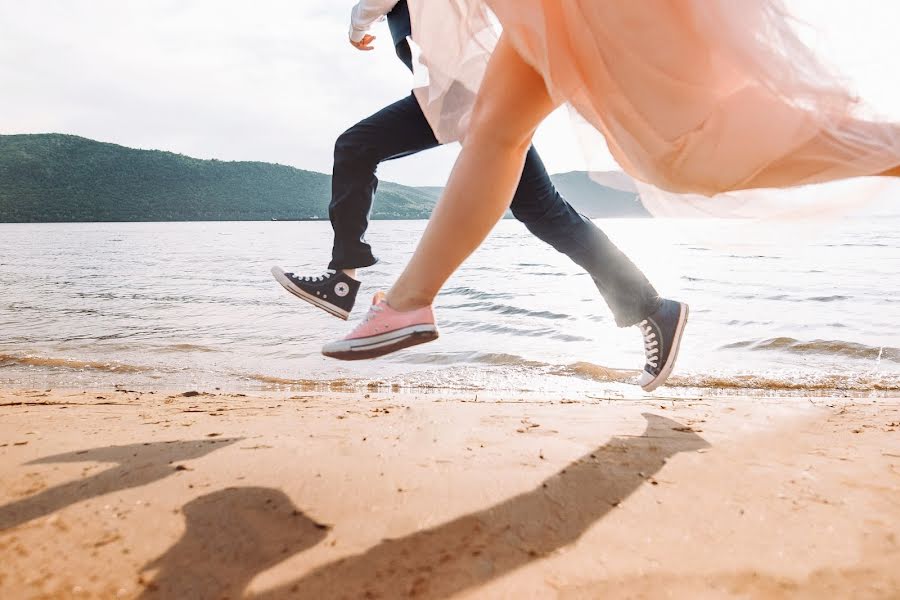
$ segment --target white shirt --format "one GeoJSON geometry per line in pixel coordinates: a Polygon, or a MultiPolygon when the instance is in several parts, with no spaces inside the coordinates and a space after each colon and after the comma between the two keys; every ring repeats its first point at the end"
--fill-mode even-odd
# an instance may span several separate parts
{"type": "Polygon", "coordinates": [[[353,8],[351,12],[351,25],[349,34],[352,41],[357,42],[361,41],[375,22],[381,20],[398,4],[399,0],[361,0],[353,8]]]}

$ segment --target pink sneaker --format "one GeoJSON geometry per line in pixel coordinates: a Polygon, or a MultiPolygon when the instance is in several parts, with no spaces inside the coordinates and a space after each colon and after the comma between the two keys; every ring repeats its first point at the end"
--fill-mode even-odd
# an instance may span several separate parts
{"type": "Polygon", "coordinates": [[[379,357],[402,349],[435,340],[440,337],[431,306],[405,312],[399,312],[387,305],[384,292],[378,292],[374,297],[370,310],[363,321],[346,337],[341,340],[327,344],[322,349],[322,355],[342,360],[359,360],[379,357]]]}

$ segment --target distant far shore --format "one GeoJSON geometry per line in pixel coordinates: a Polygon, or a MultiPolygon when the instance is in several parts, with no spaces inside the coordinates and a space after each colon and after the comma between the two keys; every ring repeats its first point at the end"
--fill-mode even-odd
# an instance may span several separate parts
{"type": "MultiPolygon", "coordinates": [[[[330,223],[329,218],[309,218],[305,219],[191,219],[155,221],[157,220],[103,221],[96,220],[86,221],[29,221],[25,222],[9,221],[0,221],[0,225],[48,224],[87,224],[106,223],[110,224],[121,223],[214,223],[237,222],[255,223],[272,222],[317,222],[330,223]]],[[[379,217],[370,219],[374,221],[428,221],[428,217],[414,217],[402,218],[379,217]]],[[[627,216],[623,217],[608,217],[618,219],[624,219],[643,218],[634,216],[627,216]]],[[[506,214],[503,218],[507,220],[516,220],[511,214],[506,214]]]]}
{"type": "MultiPolygon", "coordinates": [[[[331,175],[286,166],[259,162],[235,162],[197,159],[160,150],[140,150],[64,134],[28,134],[20,135],[0,135],[0,222],[161,222],[184,221],[308,221],[327,220],[331,191],[331,175]]],[[[597,184],[584,172],[573,172],[551,176],[558,189],[574,208],[589,218],[650,216],[634,193],[617,190],[597,184]]],[[[411,187],[389,182],[379,182],[371,217],[376,220],[427,220],[441,192],[441,187],[411,187]]]]}

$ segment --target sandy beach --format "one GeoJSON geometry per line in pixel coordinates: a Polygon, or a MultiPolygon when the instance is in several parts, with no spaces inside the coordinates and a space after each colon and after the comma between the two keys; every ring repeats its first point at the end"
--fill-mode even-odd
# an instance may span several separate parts
{"type": "Polygon", "coordinates": [[[376,394],[262,394],[119,391],[0,391],[0,598],[900,598],[900,403],[894,400],[721,398],[555,401],[376,394]]]}

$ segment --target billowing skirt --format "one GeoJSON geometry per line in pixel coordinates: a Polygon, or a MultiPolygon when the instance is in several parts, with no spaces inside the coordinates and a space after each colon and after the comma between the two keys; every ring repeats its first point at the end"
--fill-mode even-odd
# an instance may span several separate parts
{"type": "Polygon", "coordinates": [[[421,51],[418,98],[439,139],[446,142],[460,138],[498,34],[496,20],[521,56],[541,74],[552,97],[559,103],[568,103],[580,117],[601,134],[612,157],[648,196],[657,190],[664,199],[655,212],[666,212],[676,203],[700,202],[707,214],[769,213],[760,196],[732,194],[736,191],[794,187],[878,174],[900,166],[900,124],[880,121],[867,114],[865,105],[848,90],[840,75],[830,70],[801,40],[780,1],[771,0],[410,0],[414,40],[421,51]]]}

